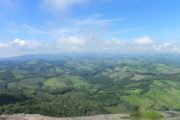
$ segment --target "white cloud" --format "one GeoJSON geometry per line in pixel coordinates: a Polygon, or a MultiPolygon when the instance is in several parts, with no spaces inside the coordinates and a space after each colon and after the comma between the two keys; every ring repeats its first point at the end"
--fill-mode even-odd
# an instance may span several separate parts
{"type": "Polygon", "coordinates": [[[124,45],[124,42],[121,40],[117,38],[112,38],[112,39],[104,42],[105,45],[113,47],[118,47],[119,46],[120,47],[124,45]]]}
{"type": "MultiPolygon", "coordinates": [[[[146,39],[151,37],[139,37],[138,42],[138,44],[132,44],[129,40],[129,42],[125,40],[121,39],[115,37],[110,39],[104,38],[104,40],[100,39],[92,39],[87,36],[69,35],[64,35],[59,38],[58,41],[54,42],[43,42],[43,43],[37,40],[29,40],[21,39],[17,38],[13,40],[4,42],[0,42],[0,47],[1,51],[7,50],[6,52],[12,53],[12,52],[20,54],[44,53],[67,52],[117,52],[115,53],[122,52],[155,52],[159,53],[174,52],[180,52],[180,46],[179,46],[175,44],[163,42],[158,42],[151,40],[151,42],[146,42],[150,39],[146,39]],[[139,41],[142,40],[141,42],[139,41]]],[[[138,39],[132,39],[133,42],[138,39]]]]}
{"type": "Polygon", "coordinates": [[[27,44],[25,40],[21,40],[17,38],[17,39],[14,40],[13,43],[19,46],[25,46],[27,44]]]}
{"type": "Polygon", "coordinates": [[[8,45],[10,44],[5,43],[0,43],[0,49],[5,48],[11,47],[8,45]]]}
{"type": "Polygon", "coordinates": [[[175,45],[168,43],[162,43],[160,44],[156,44],[152,46],[153,50],[159,52],[180,52],[180,48],[175,45]]]}
{"type": "Polygon", "coordinates": [[[98,14],[95,14],[88,17],[78,18],[74,18],[70,20],[66,20],[64,25],[60,26],[62,27],[57,27],[60,25],[56,25],[52,23],[53,25],[53,27],[47,29],[46,33],[48,33],[45,35],[49,35],[53,37],[64,36],[70,36],[68,35],[75,36],[84,36],[90,38],[96,38],[100,36],[108,36],[109,32],[109,27],[116,22],[118,22],[122,20],[123,19],[112,18],[110,19],[106,18],[102,18],[102,15],[98,14]]]}
{"type": "MultiPolygon", "coordinates": [[[[141,37],[140,37],[136,39],[133,40],[134,45],[133,43],[132,45],[134,46],[131,46],[131,50],[145,52],[149,51],[147,52],[180,52],[180,46],[177,46],[173,44],[169,43],[165,43],[161,41],[161,42],[154,41],[151,37],[147,36],[143,36],[141,37]]],[[[127,47],[128,49],[128,46],[127,47]]]]}
{"type": "Polygon", "coordinates": [[[42,35],[46,34],[44,31],[33,27],[29,25],[26,25],[25,23],[24,27],[28,33],[34,34],[38,34],[42,35]]]}
{"type": "Polygon", "coordinates": [[[70,36],[66,37],[62,36],[59,40],[60,41],[58,41],[60,45],[67,46],[84,46],[86,44],[86,40],[84,38],[75,36],[70,36]]]}
{"type": "Polygon", "coordinates": [[[133,42],[135,45],[142,46],[146,46],[154,44],[154,40],[148,36],[142,36],[142,37],[134,39],[133,42]]]}
{"type": "Polygon", "coordinates": [[[69,9],[75,5],[77,5],[85,3],[90,0],[43,0],[43,5],[47,8],[45,9],[49,9],[57,11],[65,11],[69,9]]]}
{"type": "Polygon", "coordinates": [[[14,45],[18,47],[32,47],[30,48],[38,47],[40,45],[39,42],[30,40],[24,40],[17,38],[13,40],[13,45],[14,45]]]}
{"type": "Polygon", "coordinates": [[[118,22],[123,20],[123,18],[109,18],[111,19],[105,18],[100,18],[104,15],[102,14],[95,14],[91,16],[86,18],[76,19],[74,21],[76,26],[87,25],[98,25],[96,26],[105,25],[109,25],[113,23],[118,22]]]}

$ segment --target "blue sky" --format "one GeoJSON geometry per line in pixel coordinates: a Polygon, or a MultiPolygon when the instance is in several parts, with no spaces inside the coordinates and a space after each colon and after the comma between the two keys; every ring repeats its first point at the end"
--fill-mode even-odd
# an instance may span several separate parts
{"type": "Polygon", "coordinates": [[[0,56],[13,56],[25,54],[50,53],[73,52],[130,52],[134,51],[141,52],[180,52],[180,7],[180,0],[0,0],[0,56]]]}

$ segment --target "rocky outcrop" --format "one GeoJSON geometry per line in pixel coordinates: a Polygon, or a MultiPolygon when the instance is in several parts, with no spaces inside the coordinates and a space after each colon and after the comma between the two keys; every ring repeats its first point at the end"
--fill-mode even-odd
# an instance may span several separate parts
{"type": "Polygon", "coordinates": [[[41,115],[37,115],[33,114],[35,115],[23,114],[15,114],[13,115],[2,115],[0,118],[0,120],[129,120],[129,115],[123,114],[107,115],[90,116],[88,117],[82,117],[66,118],[60,118],[50,117],[46,117],[41,115]]]}
{"type": "MultiPolygon", "coordinates": [[[[40,115],[32,114],[16,114],[12,115],[2,115],[0,116],[0,120],[130,120],[130,118],[128,114],[120,114],[106,115],[102,115],[92,116],[82,117],[62,118],[49,117],[40,115]]],[[[162,112],[163,118],[160,120],[180,120],[180,112],[169,111],[167,112],[162,112]]]]}

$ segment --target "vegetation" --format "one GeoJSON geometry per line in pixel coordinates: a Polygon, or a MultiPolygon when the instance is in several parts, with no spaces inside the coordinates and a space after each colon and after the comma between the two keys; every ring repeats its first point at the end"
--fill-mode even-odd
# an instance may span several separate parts
{"type": "Polygon", "coordinates": [[[114,57],[107,57],[77,58],[53,60],[42,59],[24,60],[6,60],[0,61],[0,114],[27,113],[33,113],[52,116],[78,116],[114,113],[130,113],[133,118],[140,118],[156,120],[162,117],[157,111],[180,111],[180,63],[178,57],[172,58],[171,57],[147,56],[135,57],[129,56],[124,57],[120,56],[114,57]]]}

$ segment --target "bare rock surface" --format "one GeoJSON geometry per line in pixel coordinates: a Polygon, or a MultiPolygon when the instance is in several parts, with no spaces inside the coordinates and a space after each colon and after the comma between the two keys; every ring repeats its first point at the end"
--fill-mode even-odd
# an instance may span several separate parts
{"type": "Polygon", "coordinates": [[[35,115],[23,114],[15,114],[13,115],[2,115],[0,118],[0,120],[129,120],[129,115],[123,114],[107,115],[89,116],[87,117],[80,117],[66,118],[62,118],[48,117],[40,115],[37,115],[33,114],[35,115]]]}
{"type": "Polygon", "coordinates": [[[170,111],[166,111],[168,112],[164,112],[160,113],[165,117],[161,120],[180,120],[180,112],[170,111]]]}
{"type": "MultiPolygon", "coordinates": [[[[118,114],[102,115],[92,116],[80,117],[76,117],[62,118],[50,117],[34,114],[15,114],[13,115],[2,115],[0,116],[0,120],[130,120],[130,118],[128,114],[118,114]]],[[[180,120],[180,112],[177,112],[169,111],[167,112],[162,112],[163,118],[160,120],[180,120]]]]}

